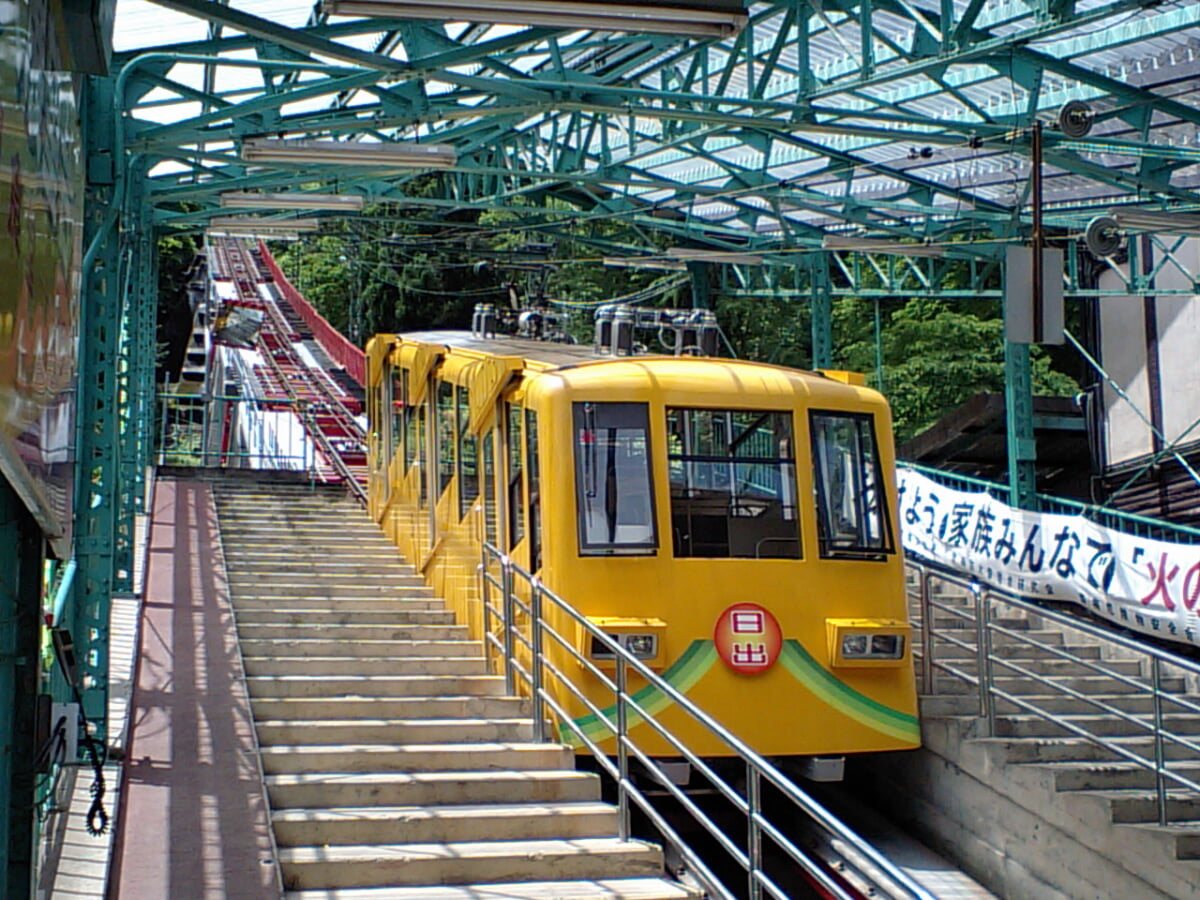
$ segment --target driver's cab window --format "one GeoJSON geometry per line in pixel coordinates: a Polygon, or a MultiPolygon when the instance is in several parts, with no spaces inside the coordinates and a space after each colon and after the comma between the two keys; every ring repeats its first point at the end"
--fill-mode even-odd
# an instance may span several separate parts
{"type": "Polygon", "coordinates": [[[815,411],[810,414],[819,540],[822,557],[845,556],[876,558],[893,551],[892,534],[885,503],[882,470],[872,415],[866,414],[815,411]]]}

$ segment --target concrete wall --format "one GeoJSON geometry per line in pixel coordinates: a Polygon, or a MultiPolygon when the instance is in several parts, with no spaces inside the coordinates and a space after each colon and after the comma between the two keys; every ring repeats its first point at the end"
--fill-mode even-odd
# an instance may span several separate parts
{"type": "MultiPolygon", "coordinates": [[[[1151,394],[1146,361],[1155,355],[1160,371],[1163,432],[1168,442],[1200,440],[1200,427],[1192,427],[1200,417],[1200,308],[1195,296],[1158,296],[1151,302],[1157,327],[1157,349],[1148,346],[1147,302],[1137,296],[1109,297],[1100,301],[1102,366],[1148,420],[1151,416],[1151,394]]],[[[1108,467],[1151,454],[1154,450],[1151,428],[1111,386],[1106,386],[1104,394],[1108,467]]],[[[1155,276],[1155,286],[1161,289],[1188,289],[1194,283],[1189,273],[1200,272],[1200,240],[1187,239],[1168,256],[1157,246],[1151,247],[1151,265],[1162,266],[1155,276]]],[[[1111,271],[1100,278],[1102,289],[1119,289],[1125,279],[1111,271]]]]}

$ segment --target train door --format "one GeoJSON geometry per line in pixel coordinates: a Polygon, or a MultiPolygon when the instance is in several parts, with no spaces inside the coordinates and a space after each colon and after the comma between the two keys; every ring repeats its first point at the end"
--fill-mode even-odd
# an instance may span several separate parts
{"type": "Polygon", "coordinates": [[[523,408],[519,403],[510,401],[503,404],[504,412],[503,421],[505,453],[506,516],[505,541],[504,549],[509,553],[513,553],[524,537],[524,522],[525,502],[523,452],[523,408]]]}
{"type": "Polygon", "coordinates": [[[538,417],[536,412],[527,406],[525,412],[525,426],[524,431],[527,480],[527,496],[526,511],[529,539],[529,571],[536,574],[542,566],[542,542],[540,484],[540,468],[538,434],[538,417]]]}
{"type": "Polygon", "coordinates": [[[455,479],[457,484],[458,504],[458,517],[460,521],[466,518],[479,495],[480,489],[478,438],[469,428],[471,410],[469,389],[461,384],[455,387],[456,406],[455,432],[457,436],[455,479]]]}

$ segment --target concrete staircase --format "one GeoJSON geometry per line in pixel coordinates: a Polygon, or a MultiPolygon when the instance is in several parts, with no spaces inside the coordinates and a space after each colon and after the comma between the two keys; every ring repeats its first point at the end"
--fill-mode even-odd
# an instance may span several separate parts
{"type": "MultiPolygon", "coordinates": [[[[1081,898],[1135,898],[1139,900],[1200,897],[1200,797],[1172,788],[1169,792],[1170,825],[1157,825],[1154,775],[1104,746],[1072,733],[1066,722],[1153,761],[1153,742],[1139,723],[1153,722],[1153,700],[1137,686],[1151,683],[1145,658],[1043,618],[1005,610],[1000,624],[1013,635],[993,635],[993,670],[1000,688],[1060,718],[1056,723],[1003,700],[997,702],[994,735],[987,735],[975,687],[960,678],[939,673],[932,693],[921,698],[924,751],[871,761],[875,793],[890,797],[893,812],[995,892],[1011,900],[1077,900],[1081,898]],[[1111,674],[1099,674],[1088,662],[1101,662],[1111,674]],[[1112,711],[1101,709],[1083,697],[1106,704],[1112,711]],[[1058,690],[1049,689],[1039,678],[1051,680],[1058,690]],[[1007,662],[1025,671],[1006,670],[1007,662]]],[[[934,656],[972,676],[978,669],[970,598],[954,585],[939,581],[934,599],[957,612],[934,617],[934,656]]],[[[1166,727],[1200,745],[1200,719],[1167,698],[1163,710],[1166,727]]],[[[1167,747],[1168,768],[1194,778],[1200,775],[1200,755],[1178,744],[1167,747]]],[[[1178,669],[1164,672],[1163,690],[1182,696],[1197,696],[1192,677],[1178,669]]]]}
{"type": "Polygon", "coordinates": [[[601,801],[598,777],[574,770],[572,751],[557,744],[536,743],[526,701],[505,695],[503,678],[487,674],[482,646],[468,637],[357,504],[337,490],[294,485],[230,483],[215,486],[220,529],[284,883],[292,900],[463,900],[485,896],[490,900],[689,900],[689,892],[663,877],[662,853],[656,845],[617,839],[617,810],[601,801]]]}

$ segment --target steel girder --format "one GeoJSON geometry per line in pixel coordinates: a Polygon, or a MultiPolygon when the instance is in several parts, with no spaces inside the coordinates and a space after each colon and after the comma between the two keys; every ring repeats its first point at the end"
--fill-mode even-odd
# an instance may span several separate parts
{"type": "MultiPolygon", "coordinates": [[[[256,14],[257,0],[156,0],[159,5],[209,21],[208,40],[117,53],[118,100],[126,109],[127,149],[151,163],[144,194],[158,228],[199,229],[218,211],[221,191],[303,189],[352,191],[431,224],[452,211],[506,211],[521,226],[553,231],[566,220],[624,220],[643,244],[623,248],[627,255],[652,255],[665,242],[761,253],[768,271],[739,270],[737,292],[803,292],[812,305],[814,364],[827,364],[832,354],[829,319],[833,295],[998,296],[1000,251],[1030,234],[1031,124],[1054,124],[1067,101],[1086,101],[1091,132],[1047,129],[1044,142],[1045,229],[1068,250],[1068,297],[1100,296],[1077,239],[1095,213],[1130,202],[1178,211],[1200,209],[1200,3],[1159,10],[1142,0],[795,0],[752,4],[748,26],[726,41],[386,20],[329,21],[318,11],[288,24],[256,14]],[[455,145],[459,163],[411,197],[406,177],[330,165],[248,167],[238,156],[242,139],[270,134],[378,141],[437,141],[455,145]],[[821,250],[822,238],[828,232],[944,245],[945,261],[821,250]],[[969,285],[947,291],[943,275],[951,264],[967,270],[969,285]],[[199,83],[188,72],[189,63],[205,72],[199,83]],[[774,269],[792,273],[784,289],[774,269]]],[[[1010,345],[1006,350],[1013,498],[1024,504],[1033,495],[1028,347],[1010,345]]],[[[1153,281],[1135,272],[1116,291],[1136,295],[1153,281]]]]}

